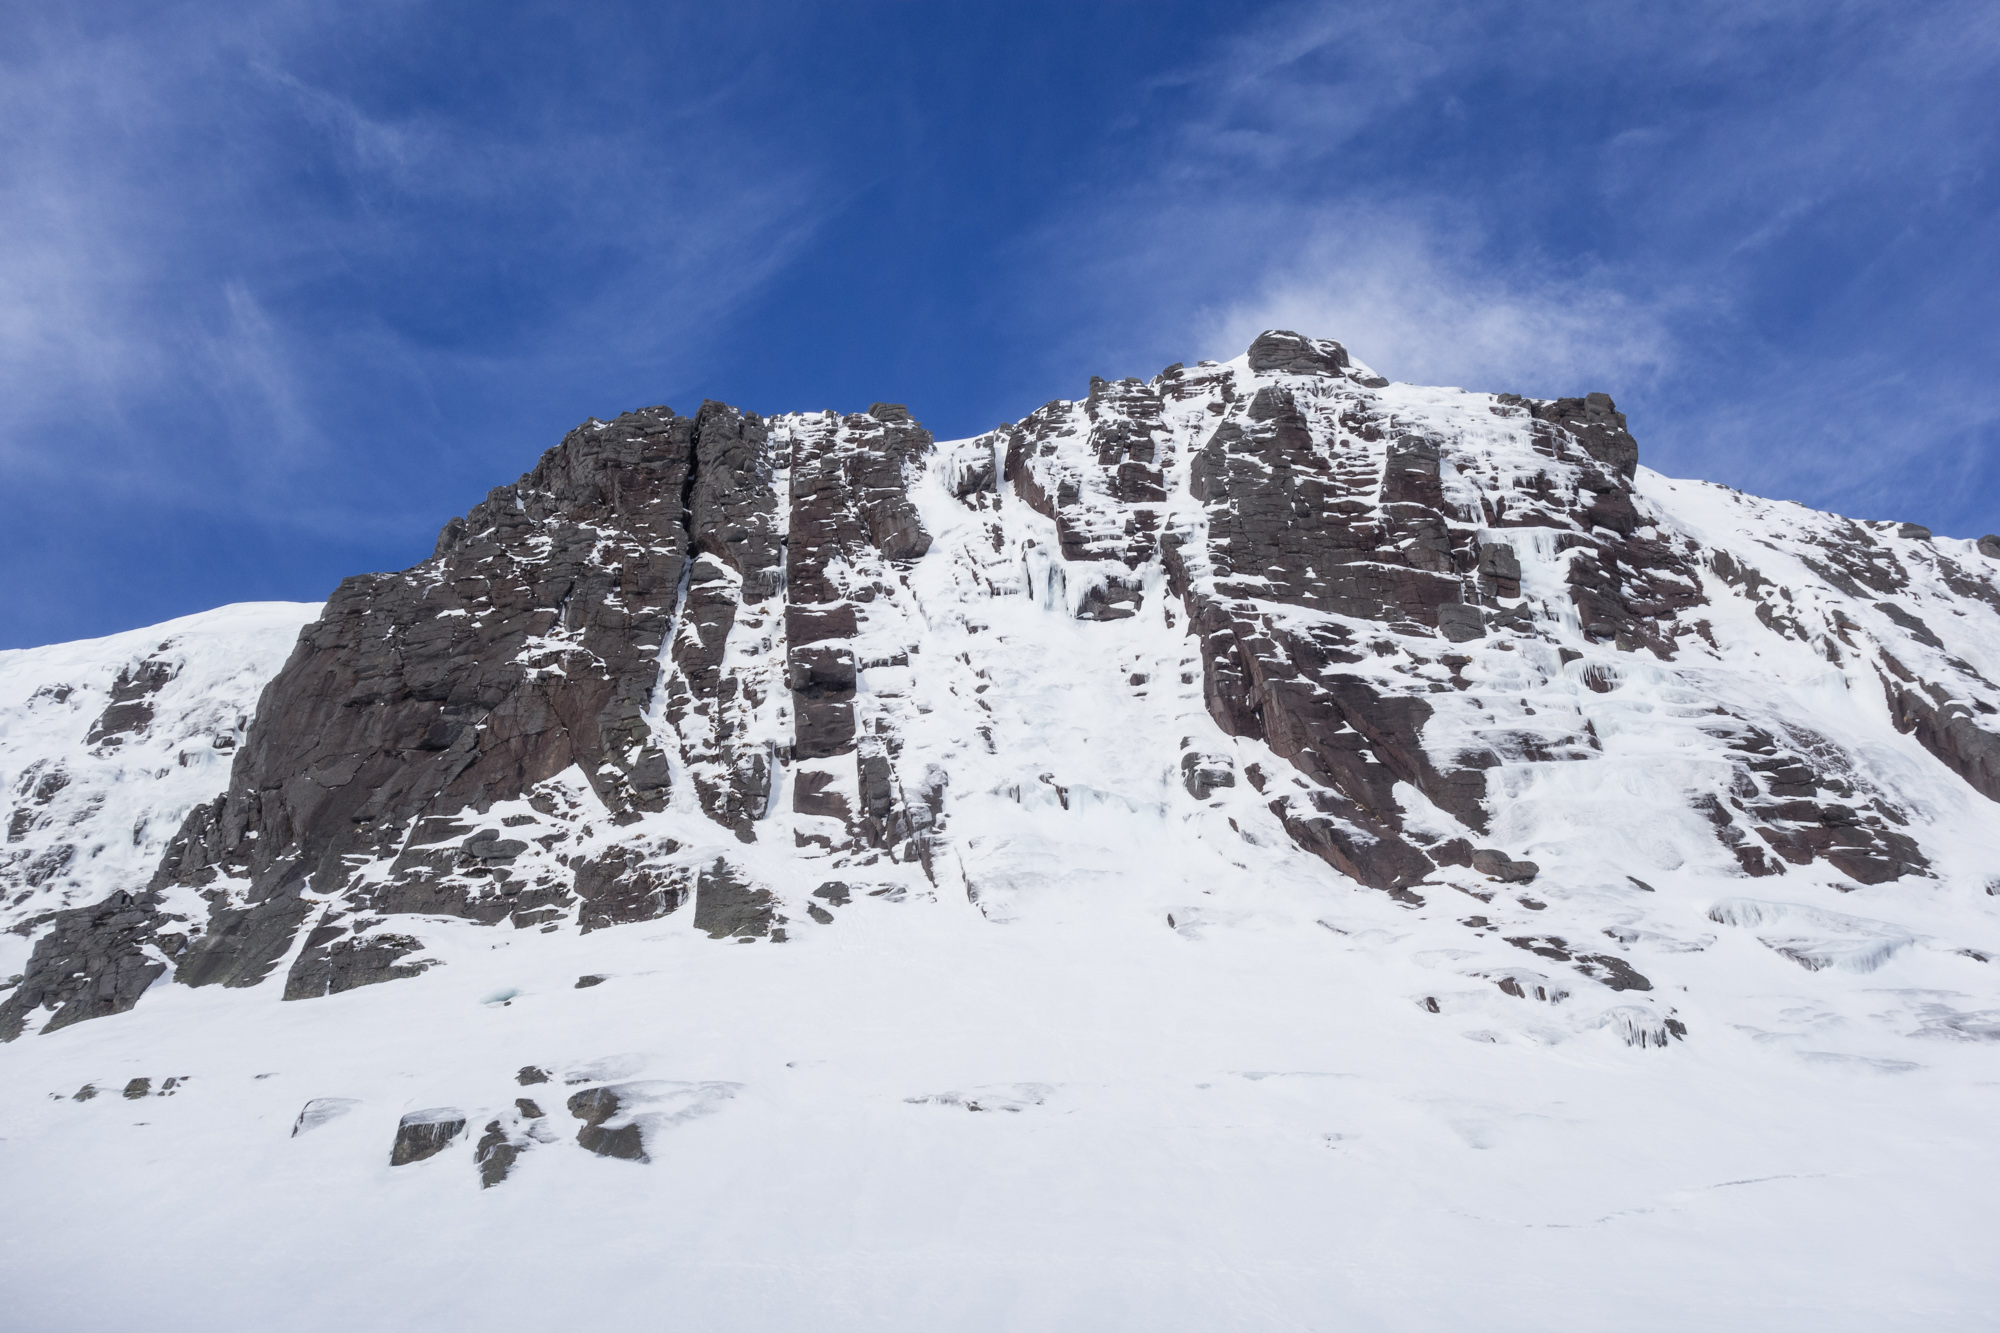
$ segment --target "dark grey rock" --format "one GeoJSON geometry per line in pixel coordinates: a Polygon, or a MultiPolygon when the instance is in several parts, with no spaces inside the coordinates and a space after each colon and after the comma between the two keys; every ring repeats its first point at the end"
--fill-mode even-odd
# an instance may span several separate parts
{"type": "Polygon", "coordinates": [[[54,1011],[41,1030],[54,1031],[85,1019],[128,1011],[167,968],[145,948],[161,936],[167,923],[157,895],[116,892],[102,903],[56,913],[46,934],[37,941],[22,980],[0,1004],[0,1041],[19,1037],[30,1014],[42,1007],[54,1011]]]}
{"type": "Polygon", "coordinates": [[[588,974],[579,977],[573,988],[580,989],[595,987],[607,980],[606,976],[595,974],[588,974]]]}
{"type": "Polygon", "coordinates": [[[643,1127],[638,1121],[627,1118],[624,1124],[609,1123],[620,1118],[623,1103],[619,1088],[599,1087],[576,1093],[568,1099],[568,1108],[573,1116],[584,1123],[577,1136],[578,1144],[596,1155],[645,1162],[650,1160],[646,1152],[643,1127]]]}
{"type": "Polygon", "coordinates": [[[662,860],[678,848],[670,842],[664,848],[625,844],[612,846],[592,860],[579,862],[575,868],[575,889],[578,900],[578,923],[583,933],[611,926],[658,919],[675,911],[687,901],[693,886],[693,872],[687,867],[662,860]]]}
{"type": "Polygon", "coordinates": [[[528,843],[515,839],[502,839],[496,829],[477,832],[463,844],[463,852],[474,860],[484,863],[503,862],[515,859],[528,850],[528,843]]]}
{"type": "MultiPolygon", "coordinates": [[[[184,984],[255,985],[286,954],[306,917],[297,896],[309,877],[320,894],[342,893],[353,865],[400,847],[415,822],[527,793],[574,763],[614,814],[658,806],[665,798],[630,781],[688,549],[687,502],[710,505],[718,537],[736,536],[720,480],[701,490],[697,456],[720,457],[750,429],[740,417],[711,412],[714,439],[703,439],[696,423],[660,408],[584,425],[521,479],[446,527],[433,558],[407,573],[357,577],[342,583],[258,704],[258,723],[237,753],[228,795],[193,812],[163,859],[157,882],[210,888],[222,871],[249,878],[248,892],[216,899],[212,918],[175,969],[184,984]]],[[[296,994],[333,993],[336,974],[325,956],[308,952],[296,994]]],[[[365,965],[346,972],[356,983],[409,974],[370,951],[365,965]]],[[[400,871],[421,884],[429,866],[400,871]]]]}
{"type": "Polygon", "coordinates": [[[1532,402],[1530,410],[1535,419],[1563,430],[1591,458],[1610,467],[1626,480],[1634,476],[1638,460],[1638,446],[1629,432],[1624,414],[1618,412],[1612,399],[1604,393],[1593,393],[1584,397],[1532,402]]]}
{"type": "Polygon", "coordinates": [[[754,885],[724,859],[718,858],[700,872],[696,893],[694,925],[714,938],[754,938],[771,936],[777,923],[774,896],[767,890],[754,885]]]}
{"type": "Polygon", "coordinates": [[[464,1113],[454,1108],[433,1108],[407,1114],[401,1119],[392,1149],[390,1166],[400,1166],[427,1159],[444,1150],[464,1131],[467,1121],[464,1113]]]}
{"type": "Polygon", "coordinates": [[[304,950],[286,976],[283,999],[296,1000],[341,993],[366,985],[420,975],[434,964],[433,960],[400,961],[425,947],[416,937],[392,933],[377,933],[359,937],[343,937],[346,926],[321,926],[309,935],[304,950]]]}
{"type": "Polygon", "coordinates": [[[1484,543],[1478,547],[1477,570],[1482,579],[1497,596],[1510,598],[1519,596],[1519,584],[1521,573],[1518,555],[1511,546],[1505,543],[1484,543]]]}
{"type": "Polygon", "coordinates": [[[1274,330],[1261,333],[1248,348],[1248,367],[1254,372],[1270,372],[1296,374],[1337,374],[1349,367],[1349,359],[1345,350],[1339,343],[1328,340],[1312,339],[1291,331],[1274,330]]]}
{"type": "Polygon", "coordinates": [[[518,1140],[504,1128],[501,1121],[497,1119],[489,1123],[475,1147],[474,1160],[480,1177],[482,1189],[498,1185],[507,1178],[527,1144],[527,1140],[518,1140]]]}
{"type": "Polygon", "coordinates": [[[1651,981],[1633,969],[1627,961],[1615,955],[1577,955],[1574,960],[1577,970],[1598,980],[1613,991],[1651,991],[1651,981]]]}
{"type": "Polygon", "coordinates": [[[550,1071],[531,1065],[521,1067],[516,1076],[518,1085],[525,1086],[546,1083],[552,1081],[550,1071]]]}
{"type": "Polygon", "coordinates": [[[1806,865],[1821,858],[1857,883],[1874,884],[1925,871],[1929,863],[1913,839],[1890,824],[1906,817],[1878,799],[1867,812],[1819,798],[1851,791],[1841,767],[1828,772],[1815,756],[1782,741],[1771,731],[1753,726],[1718,721],[1706,731],[1727,742],[1739,768],[1728,806],[1712,793],[1704,793],[1692,803],[1708,817],[1720,842],[1729,847],[1746,873],[1756,877],[1782,874],[1786,864],[1806,865]],[[1740,810],[1756,841],[1737,822],[1732,810],[1740,810]]]}
{"type": "Polygon", "coordinates": [[[1486,848],[1474,850],[1471,855],[1471,867],[1479,873],[1504,882],[1517,883],[1531,882],[1539,873],[1539,865],[1531,861],[1511,859],[1506,853],[1498,849],[1486,848]]]}
{"type": "Polygon", "coordinates": [[[1184,787],[1195,800],[1206,800],[1218,789],[1234,787],[1236,780],[1232,761],[1226,756],[1189,751],[1182,755],[1180,763],[1184,787]]]}
{"type": "MultiPolygon", "coordinates": [[[[1135,380],[1109,381],[1094,378],[1081,409],[1090,461],[1079,470],[1073,457],[1059,457],[1058,442],[1077,429],[1078,405],[1060,401],[1048,404],[1022,421],[997,433],[996,443],[1005,450],[1004,477],[1024,503],[1054,521],[1060,553],[1065,560],[1117,561],[1132,569],[1155,554],[1165,492],[1159,457],[1170,441],[1160,392],[1135,380]]],[[[1120,581],[1123,594],[1101,587],[1091,619],[1117,619],[1136,604],[1137,583],[1120,581]]]]}
{"type": "Polygon", "coordinates": [[[836,819],[844,823],[850,822],[854,813],[845,795],[838,789],[836,775],[818,771],[803,771],[796,776],[793,789],[795,813],[812,816],[836,819]]]}
{"type": "Polygon", "coordinates": [[[130,1100],[140,1100],[151,1094],[151,1080],[147,1077],[135,1077],[129,1081],[121,1093],[124,1098],[130,1100]]]}
{"type": "Polygon", "coordinates": [[[956,498],[963,499],[970,496],[994,491],[997,471],[995,454],[990,442],[983,438],[975,447],[954,457],[951,468],[946,477],[947,489],[956,498]]]}
{"type": "Polygon", "coordinates": [[[913,560],[929,549],[930,541],[907,491],[915,460],[932,447],[932,437],[898,404],[875,404],[867,416],[826,416],[823,427],[795,441],[790,467],[789,524],[785,570],[786,619],[789,649],[788,686],[793,692],[795,727],[794,756],[807,759],[844,755],[854,746],[855,659],[846,641],[858,632],[858,614],[848,592],[833,575],[836,568],[861,569],[913,560]]]}
{"type": "Polygon", "coordinates": [[[2000,560],[2000,535],[1989,534],[1979,538],[1976,544],[1976,549],[1983,555],[1991,559],[2000,560]]]}
{"type": "Polygon", "coordinates": [[[1927,646],[1942,650],[1946,646],[1921,618],[1894,603],[1888,602],[1876,602],[1875,608],[1891,621],[1910,633],[1917,641],[1927,646]]]}
{"type": "Polygon", "coordinates": [[[1138,579],[1112,574],[1103,583],[1090,585],[1078,600],[1076,619],[1090,621],[1108,621],[1134,617],[1143,604],[1143,585],[1138,579]]]}
{"type": "Polygon", "coordinates": [[[170,661],[150,657],[138,664],[121,669],[114,683],[106,709],[93,723],[85,738],[86,746],[120,743],[126,735],[141,733],[149,727],[155,712],[153,696],[178,674],[178,666],[170,661]]]}
{"type": "Polygon", "coordinates": [[[1600,982],[1613,991],[1648,991],[1652,989],[1651,981],[1631,967],[1627,961],[1615,955],[1577,954],[1567,940],[1559,936],[1536,936],[1507,937],[1508,943],[1544,958],[1571,963],[1577,971],[1600,982]]]}
{"type": "Polygon", "coordinates": [[[1449,603],[1439,606],[1437,615],[1439,632],[1447,639],[1454,642],[1465,642],[1484,637],[1486,632],[1484,614],[1478,606],[1465,603],[1449,603]]]}

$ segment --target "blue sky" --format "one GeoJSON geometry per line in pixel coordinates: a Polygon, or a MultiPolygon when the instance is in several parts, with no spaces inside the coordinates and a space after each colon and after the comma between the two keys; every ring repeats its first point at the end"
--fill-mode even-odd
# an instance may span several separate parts
{"type": "Polygon", "coordinates": [[[1392,378],[1548,395],[1606,389],[1629,414],[1648,465],[1854,514],[1919,521],[1956,536],[2000,530],[2000,8],[1980,3],[1241,3],[457,4],[10,4],[0,36],[0,648],[105,633],[241,599],[322,597],[342,575],[419,561],[444,520],[518,474],[583,417],[713,396],[766,412],[904,400],[941,436],[972,434],[1106,377],[1235,352],[1267,325],[1339,338],[1392,378]]]}

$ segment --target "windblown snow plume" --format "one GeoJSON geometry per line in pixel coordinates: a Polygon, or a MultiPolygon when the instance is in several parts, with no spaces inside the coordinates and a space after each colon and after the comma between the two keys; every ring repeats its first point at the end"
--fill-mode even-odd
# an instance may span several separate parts
{"type": "Polygon", "coordinates": [[[1238,359],[1105,382],[980,438],[938,443],[901,406],[765,417],[714,402],[590,421],[443,532],[429,561],[344,582],[323,607],[241,606],[102,641],[0,655],[0,931],[1,1268],[20,1327],[303,1327],[545,1328],[576,1315],[695,1328],[1983,1328],[1995,1298],[1991,1109],[2000,1049],[2000,544],[1833,516],[1653,473],[1608,396],[1553,400],[1386,383],[1332,342],[1270,331],[1238,359]]]}

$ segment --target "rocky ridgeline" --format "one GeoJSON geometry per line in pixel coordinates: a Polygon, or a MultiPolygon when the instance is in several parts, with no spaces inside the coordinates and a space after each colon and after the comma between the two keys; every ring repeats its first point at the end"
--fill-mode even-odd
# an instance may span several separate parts
{"type": "MultiPolygon", "coordinates": [[[[980,894],[948,821],[950,753],[915,741],[918,719],[946,706],[988,755],[1005,744],[981,682],[982,605],[1023,598],[1100,629],[1103,671],[1142,693],[1176,671],[1206,707],[1202,729],[1165,740],[1191,807],[1253,799],[1297,845],[1348,877],[1415,905],[1446,884],[1485,900],[1540,873],[1499,831],[1515,827],[1512,777],[1601,759],[1607,740],[1575,699],[1650,682],[1650,734],[1709,762],[1676,796],[1736,878],[1824,865],[1852,885],[1930,873],[1910,811],[1862,753],[1718,684],[1767,641],[1803,647],[1834,671],[1877,680],[1894,725],[1981,796],[2000,801],[2000,689],[1978,668],[1964,628],[2000,611],[2000,539],[1944,544],[1912,525],[1862,524],[1704,487],[1681,513],[1676,485],[1642,473],[1625,419],[1604,394],[1549,401],[1388,385],[1333,342],[1272,331],[1234,362],[1172,367],[1150,381],[1102,381],[988,435],[939,447],[902,407],[764,418],[711,401],[690,418],[656,407],[579,427],[523,477],[446,526],[429,561],[344,582],[263,692],[221,795],[194,807],[145,877],[87,904],[15,913],[35,950],[0,1011],[0,1038],[124,1011],[164,975],[185,986],[279,984],[292,1000],[423,973],[425,923],[449,918],[517,930],[587,932],[693,909],[693,925],[720,939],[778,941],[869,893],[900,898],[916,884],[980,894]],[[1117,625],[1164,624],[1186,655],[1134,667],[1117,625]],[[925,504],[953,505],[953,543],[934,554],[925,504]],[[912,578],[926,559],[949,563],[949,597],[912,578]]],[[[87,746],[145,732],[170,669],[148,658],[113,681],[87,746]]],[[[1651,988],[1611,945],[1590,952],[1542,929],[1505,940],[1613,993],[1651,988]]],[[[17,779],[10,840],[44,827],[66,770],[48,761],[17,779]]],[[[523,1150],[540,1111],[487,1126],[482,1163],[523,1150]]],[[[1501,969],[1489,977],[1506,995],[1550,1002],[1564,992],[1540,972],[1501,969]]],[[[413,1122],[407,1152],[421,1156],[465,1129],[447,1116],[413,1122]]],[[[50,874],[15,857],[5,869],[17,909],[50,874]]],[[[1637,1045],[1682,1035],[1677,1019],[1628,1017],[1637,1045]]],[[[1041,775],[1065,812],[1074,800],[1058,774],[1041,775]]]]}

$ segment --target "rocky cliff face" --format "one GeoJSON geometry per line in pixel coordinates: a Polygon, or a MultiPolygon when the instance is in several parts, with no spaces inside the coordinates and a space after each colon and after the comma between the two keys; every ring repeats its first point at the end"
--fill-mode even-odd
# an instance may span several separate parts
{"type": "MultiPolygon", "coordinates": [[[[252,727],[230,730],[228,788],[194,806],[148,868],[108,861],[88,903],[57,892],[57,843],[32,841],[78,761],[52,753],[11,760],[7,911],[32,952],[0,1010],[0,1038],[129,1010],[153,985],[274,987],[298,1001],[424,974],[464,944],[464,927],[567,936],[679,913],[716,940],[779,942],[828,925],[859,896],[970,902],[994,922],[1048,907],[1051,886],[1116,876],[1091,860],[1135,837],[1184,843],[1190,858],[1157,886],[1169,922],[1174,901],[1226,897],[1234,848],[1261,847],[1309,879],[1361,885],[1412,912],[1460,894],[1485,909],[1456,924],[1474,976],[1509,998],[1583,989],[1635,1045],[1684,1036],[1643,955],[1654,880],[1714,886],[1788,879],[1793,896],[1904,882],[1980,895],[1988,844],[1950,831],[1961,807],[1991,824],[2000,788],[2000,540],[1947,542],[1909,524],[1865,524],[1651,474],[1609,397],[1544,400],[1387,384],[1335,343],[1272,331],[1235,360],[1107,383],[980,438],[937,445],[901,406],[766,418],[713,402],[686,418],[662,406],[580,426],[524,476],[445,526],[433,557],[412,569],[345,581],[263,689],[252,727]]],[[[111,677],[81,749],[99,756],[152,729],[177,670],[165,645],[111,677]]]]}

